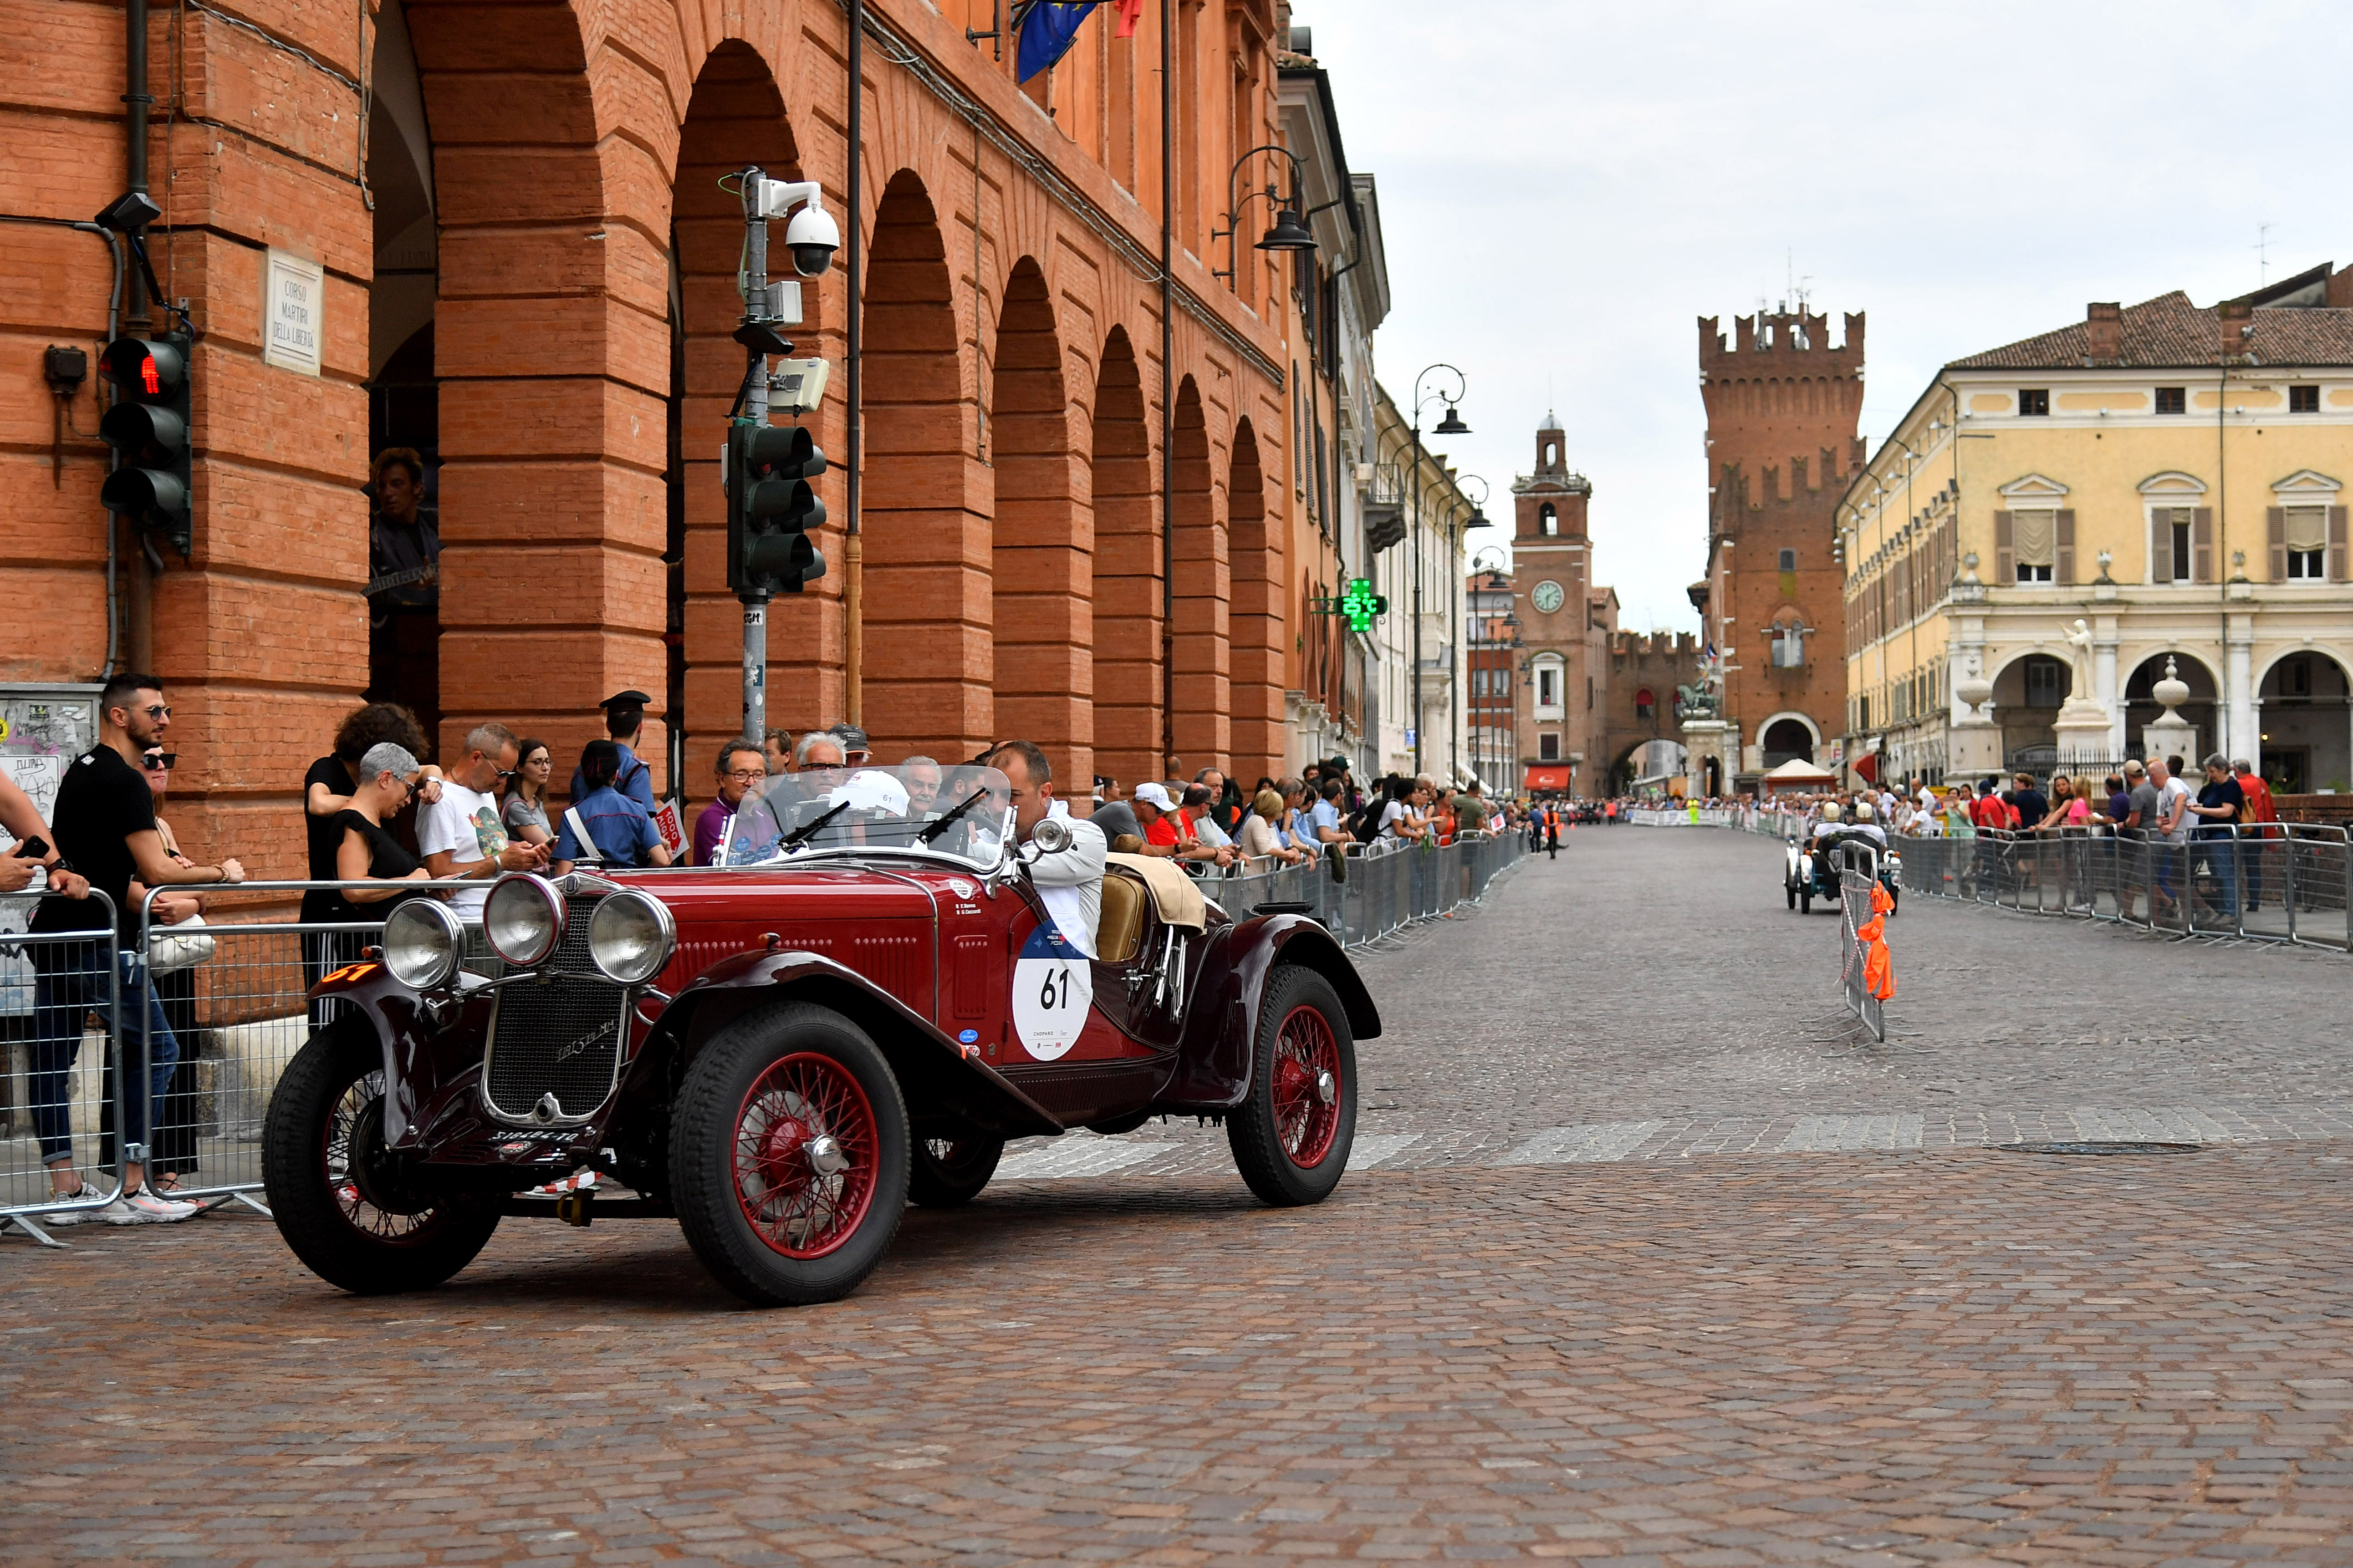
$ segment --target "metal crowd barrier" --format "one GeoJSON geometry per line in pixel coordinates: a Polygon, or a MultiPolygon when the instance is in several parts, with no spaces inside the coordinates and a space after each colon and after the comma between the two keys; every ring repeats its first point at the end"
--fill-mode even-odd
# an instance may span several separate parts
{"type": "Polygon", "coordinates": [[[2206,827],[2179,843],[2148,839],[2100,829],[2058,829],[2021,832],[1984,829],[1957,837],[1904,837],[1900,840],[1905,890],[2029,912],[2104,921],[2182,935],[2244,938],[2353,951],[2353,846],[2344,826],[2278,823],[2206,827]]]}
{"type": "Polygon", "coordinates": [[[1878,850],[1873,845],[1846,842],[1836,846],[1841,875],[1841,983],[1846,1003],[1879,1043],[1885,1041],[1884,1005],[1871,991],[1866,980],[1865,946],[1858,938],[1858,930],[1873,918],[1872,891],[1878,885],[1880,870],[1878,850]]]}
{"type": "Polygon", "coordinates": [[[1390,840],[1347,847],[1345,882],[1333,879],[1327,854],[1313,865],[1253,868],[1202,879],[1202,889],[1237,918],[1246,918],[1255,908],[1275,904],[1300,906],[1348,946],[1363,945],[1403,928],[1481,900],[1500,872],[1529,856],[1525,836],[1515,829],[1488,834],[1460,834],[1452,843],[1429,847],[1390,840]]]}
{"type": "MultiPolygon", "coordinates": [[[[155,899],[181,889],[153,890],[140,911],[138,952],[153,973],[176,1061],[154,1121],[151,1169],[170,1197],[216,1205],[233,1202],[261,1210],[261,1135],[268,1102],[280,1076],[315,1028],[331,1021],[341,1002],[308,1003],[306,994],[322,975],[359,956],[381,936],[382,920],[342,922],[236,919],[236,911],[216,909],[201,927],[178,928],[155,921],[155,899]]],[[[277,903],[308,892],[372,885],[303,881],[247,881],[231,889],[210,885],[200,889],[216,900],[272,894],[277,903]]],[[[126,1020],[120,1048],[127,1060],[152,1061],[160,1046],[148,1012],[126,1020]]],[[[486,889],[483,879],[405,882],[403,893],[486,889]]],[[[469,922],[470,968],[484,967],[479,926],[469,922]]],[[[389,912],[388,901],[355,907],[362,913],[389,912]]]]}
{"type": "Polygon", "coordinates": [[[13,1226],[45,1245],[57,1246],[41,1216],[96,1210],[109,1205],[121,1193],[126,1149],[116,1121],[121,1058],[118,1028],[129,968],[115,939],[116,906],[103,892],[94,889],[76,911],[100,929],[35,934],[27,929],[38,909],[65,896],[48,891],[0,896],[0,1042],[5,1042],[0,1079],[0,1233],[13,1226]],[[54,1172],[72,1176],[79,1195],[59,1201],[52,1181],[54,1172]]]}

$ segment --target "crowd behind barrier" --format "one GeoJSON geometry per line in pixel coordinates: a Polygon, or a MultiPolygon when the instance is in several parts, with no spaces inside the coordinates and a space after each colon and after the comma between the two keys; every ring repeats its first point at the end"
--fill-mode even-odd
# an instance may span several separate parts
{"type": "MultiPolygon", "coordinates": [[[[135,947],[111,966],[111,931],[50,934],[0,933],[0,1015],[24,1020],[8,1033],[0,1080],[0,1221],[46,1239],[46,1215],[107,1205],[121,1191],[127,1153],[118,1126],[145,1127],[148,1169],[177,1201],[253,1204],[261,1188],[261,1130],[269,1096],[281,1072],[335,1003],[307,1003],[309,990],[329,970],[364,956],[382,925],[280,921],[242,922],[227,910],[195,932],[142,919],[135,947]],[[33,1005],[35,965],[46,973],[91,977],[77,1050],[60,1048],[33,1005]],[[82,1195],[60,1203],[43,1157],[69,1142],[82,1195]],[[134,998],[150,975],[174,1048],[164,1064],[148,1010],[134,998]],[[165,1078],[147,1106],[124,1104],[153,1075],[165,1078]]],[[[1274,905],[1311,914],[1348,945],[1358,946],[1482,899],[1499,874],[1528,854],[1525,834],[1466,832],[1438,847],[1388,841],[1351,848],[1345,882],[1333,879],[1328,864],[1288,866],[1267,860],[1202,879],[1202,889],[1237,920],[1274,905]]],[[[290,905],[299,895],[350,884],[247,881],[236,890],[290,905]]],[[[403,891],[449,891],[470,885],[462,881],[416,881],[403,891]]],[[[470,924],[470,968],[492,964],[470,924]]],[[[0,898],[0,909],[56,895],[26,893],[0,898]]]]}
{"type": "MultiPolygon", "coordinates": [[[[1903,891],[2021,911],[2112,922],[2177,934],[2288,942],[2353,952],[2353,831],[2337,825],[2270,822],[2193,826],[2186,839],[2168,840],[2105,827],[2022,830],[1950,827],[1939,834],[1890,834],[1891,847],[1900,858],[1903,891]]],[[[1805,837],[1817,819],[1812,807],[1767,802],[1726,811],[1725,826],[1782,839],[1805,837]]]]}

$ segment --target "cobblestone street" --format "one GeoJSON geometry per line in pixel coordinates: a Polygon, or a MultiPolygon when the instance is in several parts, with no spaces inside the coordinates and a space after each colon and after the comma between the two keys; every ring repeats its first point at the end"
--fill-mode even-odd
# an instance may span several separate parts
{"type": "Polygon", "coordinates": [[[2353,1562],[2353,1090],[2342,1086],[2353,963],[2341,954],[2196,944],[1913,899],[1889,930],[1899,986],[1884,1047],[1858,1034],[1838,1002],[1836,919],[1784,910],[1778,843],[1724,832],[1620,828],[1571,834],[1558,861],[1525,864],[1475,913],[1427,926],[1361,959],[1388,1031],[1359,1048],[1366,1096],[1354,1173],[1320,1209],[1270,1211],[1250,1199],[1217,1130],[1173,1125],[1015,1147],[997,1184],[965,1211],[913,1211],[888,1261],[849,1301],[796,1312],[748,1312],[707,1279],[669,1222],[504,1226],[478,1263],[429,1296],[358,1300],[322,1286],[255,1215],[70,1237],[69,1253],[0,1242],[8,1314],[0,1330],[0,1563],[944,1563],[1527,1559],[1622,1564],[2353,1562]],[[2164,1137],[2205,1146],[2171,1156],[2042,1158],[1988,1147],[2022,1138],[2164,1137]]]}

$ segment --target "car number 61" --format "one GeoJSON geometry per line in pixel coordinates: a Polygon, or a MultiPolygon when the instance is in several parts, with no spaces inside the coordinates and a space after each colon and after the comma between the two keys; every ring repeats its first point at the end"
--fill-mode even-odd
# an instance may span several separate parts
{"type": "Polygon", "coordinates": [[[1048,925],[1042,925],[1026,941],[1014,966],[1012,998],[1015,1029],[1025,1052],[1037,1060],[1055,1060],[1065,1054],[1079,1041],[1092,1001],[1092,971],[1088,961],[1048,925]]]}

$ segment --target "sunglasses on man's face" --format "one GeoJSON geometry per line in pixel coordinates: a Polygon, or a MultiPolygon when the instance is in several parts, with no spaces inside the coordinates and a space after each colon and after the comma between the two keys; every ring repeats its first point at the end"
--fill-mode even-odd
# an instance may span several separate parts
{"type": "Polygon", "coordinates": [[[176,765],[177,756],[175,752],[146,752],[142,758],[143,767],[149,771],[168,771],[176,765]]]}

